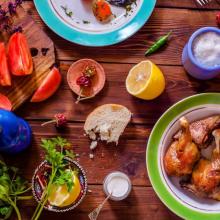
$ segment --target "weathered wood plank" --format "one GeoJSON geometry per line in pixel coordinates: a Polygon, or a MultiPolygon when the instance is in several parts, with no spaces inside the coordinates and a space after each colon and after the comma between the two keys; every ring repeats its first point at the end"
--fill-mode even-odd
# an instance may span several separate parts
{"type": "Polygon", "coordinates": [[[20,167],[24,174],[24,176],[30,180],[33,174],[35,169],[43,159],[44,153],[40,146],[41,138],[50,138],[59,135],[68,139],[73,145],[73,149],[79,156],[78,160],[83,167],[84,167],[88,177],[88,182],[91,184],[102,184],[105,176],[112,171],[118,170],[127,173],[130,177],[134,185],[143,186],[151,186],[147,177],[145,157],[146,145],[150,132],[149,128],[143,126],[130,124],[121,138],[118,146],[113,145],[99,144],[95,152],[94,159],[89,159],[90,149],[89,150],[90,142],[88,138],[84,136],[83,123],[69,123],[66,129],[62,130],[61,132],[57,132],[56,128],[52,125],[45,127],[40,126],[40,122],[33,122],[32,120],[31,125],[33,132],[33,141],[31,147],[25,152],[15,157],[5,157],[7,162],[13,165],[20,167]]]}
{"type": "Polygon", "coordinates": [[[130,64],[114,64],[104,63],[103,66],[106,72],[107,78],[106,84],[102,92],[95,98],[83,102],[76,105],[75,103],[76,97],[69,88],[66,79],[66,73],[71,63],[69,62],[61,62],[60,67],[64,78],[60,89],[55,95],[46,101],[41,103],[26,103],[16,112],[20,115],[28,119],[45,119],[52,118],[55,113],[62,112],[66,113],[69,118],[74,121],[84,121],[89,113],[97,106],[108,103],[115,103],[122,104],[128,107],[133,114],[133,122],[135,123],[154,124],[156,121],[166,109],[178,101],[188,96],[203,92],[220,92],[219,82],[220,84],[220,77],[213,80],[202,81],[196,80],[188,76],[182,67],[170,66],[160,66],[165,75],[166,81],[166,90],[160,97],[152,101],[146,101],[135,98],[128,94],[125,87],[125,80],[129,70],[134,65],[130,64]]]}
{"type": "Polygon", "coordinates": [[[145,59],[144,52],[152,43],[162,35],[166,34],[168,31],[173,30],[172,37],[168,46],[157,53],[148,57],[158,64],[175,65],[181,65],[181,56],[182,50],[190,35],[197,29],[204,26],[216,26],[215,18],[217,11],[203,11],[195,10],[180,9],[156,8],[147,24],[137,33],[129,39],[119,44],[113,46],[96,48],[84,47],[68,42],[57,35],[47,28],[40,18],[35,9],[33,3],[28,2],[23,5],[29,13],[33,16],[34,20],[38,22],[41,28],[43,28],[55,43],[57,52],[57,58],[61,60],[76,60],[80,58],[90,57],[99,61],[121,63],[135,63],[145,59]]]}
{"type": "Polygon", "coordinates": [[[158,0],[157,2],[157,6],[160,7],[178,8],[193,8],[202,10],[205,9],[220,9],[220,4],[219,0],[212,0],[211,3],[210,3],[204,7],[200,6],[196,1],[197,0],[183,0],[179,1],[171,0],[173,1],[167,0],[158,0]]]}
{"type": "MultiPolygon", "coordinates": [[[[129,197],[124,201],[120,202],[116,202],[110,201],[106,203],[103,209],[100,214],[99,219],[106,220],[144,220],[148,219],[155,220],[168,220],[166,219],[179,220],[179,218],[172,213],[163,205],[155,194],[151,187],[134,187],[129,197]]],[[[56,213],[52,213],[47,211],[44,211],[40,219],[45,220],[53,219],[54,220],[62,219],[69,220],[74,219],[79,220],[88,220],[88,214],[95,208],[104,200],[105,196],[102,189],[102,185],[90,185],[89,187],[92,191],[92,193],[88,193],[84,201],[74,210],[70,212],[60,214],[56,213]]],[[[34,211],[34,206],[37,204],[33,201],[29,202],[25,202],[21,205],[22,211],[22,220],[30,220],[32,215],[34,211]]]]}

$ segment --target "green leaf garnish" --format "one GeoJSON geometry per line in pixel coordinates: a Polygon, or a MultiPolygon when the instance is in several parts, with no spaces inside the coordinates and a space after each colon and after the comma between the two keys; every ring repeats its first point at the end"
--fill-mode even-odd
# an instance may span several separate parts
{"type": "Polygon", "coordinates": [[[74,185],[73,182],[73,176],[75,171],[71,169],[72,168],[68,166],[68,164],[64,158],[67,157],[74,159],[75,155],[73,151],[69,149],[71,145],[67,140],[61,137],[55,137],[57,138],[46,139],[42,139],[41,147],[45,150],[46,156],[45,154],[45,159],[50,163],[51,167],[51,172],[49,175],[49,179],[47,185],[44,190],[42,194],[41,201],[38,205],[32,217],[32,220],[37,220],[40,216],[44,206],[46,203],[50,194],[50,192],[51,186],[55,184],[55,185],[59,186],[67,184],[66,185],[69,191],[71,191],[74,185]]]}

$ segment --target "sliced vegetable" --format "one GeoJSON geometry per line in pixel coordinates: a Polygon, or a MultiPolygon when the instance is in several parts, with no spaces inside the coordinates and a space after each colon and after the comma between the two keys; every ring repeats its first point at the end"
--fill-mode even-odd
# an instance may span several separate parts
{"type": "Polygon", "coordinates": [[[0,93],[0,109],[4,109],[10,111],[12,110],[12,105],[9,99],[4,95],[0,93]]]}
{"type": "Polygon", "coordinates": [[[62,79],[61,75],[59,71],[56,67],[53,67],[53,68],[44,80],[40,86],[35,92],[31,100],[31,102],[40,102],[45,100],[53,95],[59,87],[62,79]]]}
{"type": "Polygon", "coordinates": [[[27,75],[31,74],[33,71],[33,63],[30,51],[25,35],[19,32],[16,32],[10,37],[8,47],[8,53],[9,65],[11,73],[18,76],[27,75]]]}
{"type": "Polygon", "coordinates": [[[171,30],[169,33],[164,36],[163,36],[152,45],[145,53],[145,55],[149,55],[157,51],[158,50],[167,43],[172,32],[171,30]]]}
{"type": "Polygon", "coordinates": [[[112,15],[111,7],[108,2],[107,2],[104,0],[94,0],[93,3],[92,7],[93,9],[93,13],[96,18],[100,21],[105,21],[109,19],[112,15]]]}
{"type": "Polygon", "coordinates": [[[11,79],[8,66],[6,54],[5,46],[3,42],[0,42],[0,85],[5,86],[10,86],[11,84],[11,79]]]}

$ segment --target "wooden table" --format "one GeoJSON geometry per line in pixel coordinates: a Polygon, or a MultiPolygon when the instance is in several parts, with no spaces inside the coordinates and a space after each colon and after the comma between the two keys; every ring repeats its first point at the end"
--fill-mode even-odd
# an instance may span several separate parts
{"type": "MultiPolygon", "coordinates": [[[[124,42],[114,46],[98,48],[91,48],[75,45],[62,39],[45,26],[35,9],[32,1],[26,1],[23,6],[33,17],[39,25],[51,38],[55,44],[58,62],[63,76],[63,83],[56,95],[43,103],[37,104],[25,103],[16,113],[29,121],[33,130],[33,143],[29,150],[15,157],[7,158],[9,163],[20,167],[26,177],[30,180],[36,167],[43,158],[43,153],[39,146],[41,139],[61,135],[73,143],[74,151],[80,154],[79,162],[85,168],[88,178],[90,192],[79,207],[72,212],[64,214],[55,214],[45,211],[42,216],[42,220],[70,219],[81,220],[88,219],[87,214],[101,203],[105,197],[102,188],[103,179],[110,171],[119,170],[128,174],[132,181],[133,190],[129,198],[123,202],[110,202],[105,205],[99,219],[106,220],[157,220],[180,219],[164,206],[155,193],[149,181],[146,169],[145,153],[147,140],[154,124],[167,108],[185,97],[202,92],[220,92],[220,78],[202,82],[188,76],[181,65],[181,55],[183,47],[191,34],[197,29],[204,26],[216,26],[215,17],[220,7],[217,3],[213,3],[205,9],[198,8],[193,0],[158,0],[156,8],[147,24],[137,33],[132,37],[124,42]],[[87,115],[96,107],[106,103],[119,103],[128,107],[133,113],[132,121],[121,138],[118,147],[99,145],[93,160],[89,159],[89,141],[83,134],[83,125],[87,115]],[[147,47],[160,36],[166,34],[169,30],[173,30],[172,38],[168,46],[149,58],[157,64],[165,74],[167,84],[165,92],[157,99],[153,101],[144,101],[130,96],[125,90],[125,79],[130,68],[136,63],[145,59],[144,54],[147,47]],[[70,90],[66,81],[66,73],[72,62],[85,57],[95,59],[103,65],[107,75],[107,82],[104,90],[95,99],[75,105],[75,96],[70,90]],[[41,127],[41,123],[53,117],[54,113],[64,112],[70,120],[66,129],[58,133],[53,126],[41,127]]],[[[21,205],[23,219],[30,220],[36,204],[35,200],[21,205]]]]}

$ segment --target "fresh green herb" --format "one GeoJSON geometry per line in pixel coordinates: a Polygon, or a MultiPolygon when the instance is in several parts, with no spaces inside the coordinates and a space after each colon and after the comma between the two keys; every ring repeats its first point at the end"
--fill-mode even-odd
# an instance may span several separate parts
{"type": "Polygon", "coordinates": [[[14,167],[9,167],[2,161],[0,161],[0,219],[7,219],[11,216],[13,209],[14,209],[17,215],[17,220],[21,220],[21,215],[19,210],[17,206],[17,201],[19,200],[23,200],[32,199],[32,196],[23,196],[23,194],[31,190],[31,187],[28,187],[28,182],[22,178],[18,175],[18,169],[14,167]]]}
{"type": "Polygon", "coordinates": [[[158,50],[167,43],[172,32],[171,30],[169,33],[164,36],[163,36],[159,39],[145,52],[145,56],[149,55],[157,51],[158,50]]]}
{"type": "Polygon", "coordinates": [[[65,13],[68,17],[72,18],[73,14],[73,13],[70,9],[69,10],[67,6],[63,6],[61,5],[62,10],[63,9],[65,13]]]}
{"type": "Polygon", "coordinates": [[[58,185],[62,185],[66,184],[69,192],[70,192],[73,186],[73,171],[71,170],[59,170],[59,172],[57,176],[56,176],[54,180],[54,184],[60,186],[58,185]]]}
{"type": "Polygon", "coordinates": [[[125,6],[126,12],[125,16],[126,18],[129,14],[130,11],[131,13],[132,8],[131,4],[129,4],[125,6]]]}
{"type": "Polygon", "coordinates": [[[46,154],[45,159],[50,163],[51,167],[51,172],[49,177],[47,186],[45,188],[43,193],[42,194],[41,201],[38,205],[32,217],[32,220],[37,220],[40,216],[44,206],[46,203],[50,194],[51,187],[53,184],[58,185],[62,185],[66,184],[67,187],[69,191],[72,189],[73,185],[73,175],[75,171],[71,170],[71,166],[67,168],[67,164],[64,159],[65,157],[69,157],[73,160],[75,158],[75,154],[71,150],[67,150],[71,145],[66,139],[59,137],[55,137],[57,138],[46,139],[42,139],[42,142],[41,147],[45,150],[46,154]]]}
{"type": "Polygon", "coordinates": [[[90,21],[84,20],[83,19],[83,23],[86,24],[90,24],[90,21]]]}

